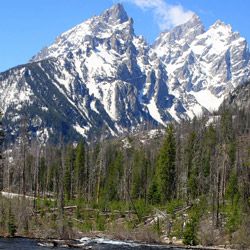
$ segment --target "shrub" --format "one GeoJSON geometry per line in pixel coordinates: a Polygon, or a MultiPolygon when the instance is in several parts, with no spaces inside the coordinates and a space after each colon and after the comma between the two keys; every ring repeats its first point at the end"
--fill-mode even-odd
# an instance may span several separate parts
{"type": "Polygon", "coordinates": [[[154,223],[153,228],[156,233],[157,233],[158,237],[160,236],[162,232],[161,227],[160,221],[158,216],[156,220],[154,223]]]}
{"type": "Polygon", "coordinates": [[[183,201],[179,200],[178,200],[174,199],[176,200],[171,200],[171,201],[167,203],[167,207],[166,210],[167,208],[167,213],[172,214],[170,215],[175,216],[175,212],[178,207],[182,207],[183,205],[183,201]]]}
{"type": "Polygon", "coordinates": [[[100,215],[101,214],[97,213],[96,218],[96,229],[100,231],[104,231],[105,229],[105,217],[100,215]]]}
{"type": "Polygon", "coordinates": [[[8,221],[8,232],[11,237],[12,237],[14,236],[16,232],[16,228],[17,228],[15,224],[15,220],[14,216],[11,211],[11,208],[9,208],[8,221]]]}
{"type": "Polygon", "coordinates": [[[186,225],[185,230],[184,228],[183,239],[183,243],[186,245],[196,245],[198,244],[197,233],[197,221],[195,219],[191,219],[186,225]]]}
{"type": "Polygon", "coordinates": [[[135,202],[135,206],[137,214],[137,215],[139,218],[140,222],[142,221],[143,217],[144,217],[150,213],[151,211],[151,207],[149,207],[146,203],[145,205],[145,201],[141,199],[140,200],[136,200],[135,202]]]}
{"type": "Polygon", "coordinates": [[[241,213],[240,208],[235,206],[233,207],[229,206],[231,207],[229,209],[228,207],[227,216],[226,228],[229,233],[230,234],[234,233],[237,230],[241,223],[241,213]]]}

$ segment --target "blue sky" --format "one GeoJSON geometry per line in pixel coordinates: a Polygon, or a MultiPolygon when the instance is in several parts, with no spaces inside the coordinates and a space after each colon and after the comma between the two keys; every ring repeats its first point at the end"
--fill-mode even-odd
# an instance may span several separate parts
{"type": "Polygon", "coordinates": [[[206,28],[213,24],[217,19],[221,20],[232,25],[234,31],[239,31],[250,43],[250,17],[249,13],[250,7],[250,0],[177,0],[124,0],[120,1],[114,0],[0,0],[0,72],[17,65],[25,63],[42,48],[52,43],[59,34],[92,16],[97,15],[117,2],[122,2],[129,16],[133,17],[136,34],[144,36],[149,43],[152,43],[163,28],[170,28],[182,21],[192,12],[200,16],[206,28]],[[162,7],[158,8],[159,4],[162,7]]]}

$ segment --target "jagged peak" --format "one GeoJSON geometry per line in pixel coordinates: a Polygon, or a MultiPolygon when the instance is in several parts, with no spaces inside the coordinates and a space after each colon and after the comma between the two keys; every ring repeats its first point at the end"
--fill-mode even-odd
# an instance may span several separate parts
{"type": "Polygon", "coordinates": [[[224,22],[219,19],[211,26],[210,25],[210,29],[213,29],[222,28],[220,27],[224,28],[229,31],[232,32],[232,26],[229,24],[224,23],[224,22]]]}
{"type": "Polygon", "coordinates": [[[166,32],[162,32],[158,38],[157,38],[155,43],[154,46],[167,42],[168,43],[175,42],[179,40],[184,39],[188,44],[194,40],[196,36],[197,36],[205,32],[205,29],[203,24],[199,16],[195,14],[193,14],[193,16],[186,22],[173,28],[172,30],[166,32]]]}
{"type": "Polygon", "coordinates": [[[133,19],[129,18],[122,4],[118,3],[109,8],[99,15],[92,17],[77,25],[71,29],[65,32],[58,36],[53,44],[43,49],[36,55],[32,57],[31,61],[37,61],[49,57],[56,57],[60,54],[64,53],[67,51],[72,50],[72,48],[77,48],[87,40],[91,39],[91,37],[106,38],[111,36],[114,31],[121,29],[127,29],[129,34],[134,35],[133,23],[133,19]]]}
{"type": "Polygon", "coordinates": [[[119,21],[121,23],[125,22],[129,20],[129,18],[126,11],[125,10],[122,4],[119,3],[114,5],[111,8],[104,11],[102,15],[101,15],[103,19],[107,22],[115,22],[119,21]]]}
{"type": "Polygon", "coordinates": [[[211,26],[225,26],[226,24],[221,20],[220,19],[216,20],[216,22],[211,26]]]}
{"type": "Polygon", "coordinates": [[[203,24],[200,18],[197,14],[194,13],[190,19],[186,22],[183,24],[181,25],[190,24],[198,24],[203,25],[203,24]]]}
{"type": "Polygon", "coordinates": [[[204,26],[199,16],[195,14],[193,14],[191,18],[186,22],[173,28],[173,32],[177,30],[178,30],[182,29],[181,30],[185,31],[189,29],[194,28],[197,30],[199,29],[200,31],[204,32],[205,30],[204,26]]]}

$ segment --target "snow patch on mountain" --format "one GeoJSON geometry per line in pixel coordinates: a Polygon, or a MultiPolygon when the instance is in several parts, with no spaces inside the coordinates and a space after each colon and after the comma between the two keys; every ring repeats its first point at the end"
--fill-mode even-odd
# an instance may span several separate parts
{"type": "Polygon", "coordinates": [[[85,138],[97,133],[115,136],[135,130],[149,124],[166,126],[169,122],[187,119],[217,110],[224,99],[234,88],[250,78],[250,54],[246,40],[237,33],[233,31],[231,26],[218,21],[206,30],[198,16],[194,15],[185,23],[176,27],[169,31],[161,33],[152,46],[148,45],[142,36],[135,35],[133,27],[133,19],[129,18],[122,5],[118,4],[105,11],[100,16],[95,16],[60,35],[52,45],[44,49],[32,58],[30,63],[21,67],[17,67],[0,75],[0,99],[1,107],[14,127],[25,107],[30,113],[34,131],[40,135],[42,130],[47,129],[49,136],[59,130],[77,139],[77,133],[85,138]]]}

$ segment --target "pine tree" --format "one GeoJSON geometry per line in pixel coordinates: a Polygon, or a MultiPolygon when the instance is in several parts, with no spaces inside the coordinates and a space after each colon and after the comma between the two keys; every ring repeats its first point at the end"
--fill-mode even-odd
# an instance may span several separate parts
{"type": "Polygon", "coordinates": [[[159,204],[161,200],[161,197],[157,183],[157,181],[155,177],[150,184],[147,196],[147,198],[149,202],[149,203],[154,204],[159,204]]]}
{"type": "Polygon", "coordinates": [[[20,164],[21,169],[20,170],[21,177],[19,189],[19,193],[23,192],[22,193],[24,196],[26,193],[26,162],[27,158],[26,154],[28,150],[29,138],[28,130],[29,130],[28,118],[25,111],[21,118],[20,131],[20,138],[21,144],[20,151],[21,149],[20,155],[22,160],[22,164],[20,164]]]}
{"type": "Polygon", "coordinates": [[[45,158],[43,157],[41,157],[39,167],[38,175],[38,179],[39,191],[43,193],[45,192],[46,182],[47,170],[46,172],[47,168],[45,160],[45,158]]]}
{"type": "Polygon", "coordinates": [[[203,157],[203,164],[202,168],[204,177],[208,177],[210,174],[211,170],[210,161],[211,163],[211,158],[214,157],[215,153],[216,136],[216,132],[212,125],[211,125],[206,129],[204,137],[203,157]]]}
{"type": "Polygon", "coordinates": [[[123,156],[121,152],[120,151],[116,151],[118,152],[115,152],[115,156],[111,163],[110,164],[108,170],[106,183],[104,189],[105,195],[107,200],[111,201],[115,200],[119,200],[119,187],[121,183],[121,180],[123,172],[122,173],[123,167],[123,156]]]}
{"type": "Polygon", "coordinates": [[[76,185],[78,198],[82,198],[82,196],[84,193],[84,185],[86,180],[85,179],[85,151],[84,142],[82,141],[77,145],[76,152],[75,169],[76,185]]]}
{"type": "Polygon", "coordinates": [[[4,190],[3,189],[3,173],[4,169],[2,168],[4,168],[3,161],[3,150],[4,134],[2,122],[2,113],[0,110],[0,191],[4,190]]]}
{"type": "Polygon", "coordinates": [[[133,157],[132,176],[132,193],[131,191],[132,198],[136,198],[134,199],[141,198],[145,198],[146,192],[147,178],[147,174],[148,162],[145,156],[145,154],[143,150],[135,150],[134,157],[133,157]]]}
{"type": "Polygon", "coordinates": [[[230,199],[231,203],[232,207],[233,206],[235,201],[237,197],[238,194],[239,196],[238,183],[237,176],[235,172],[236,171],[232,171],[228,182],[226,193],[227,197],[230,199]]]}
{"type": "Polygon", "coordinates": [[[185,146],[185,153],[184,158],[185,164],[187,171],[187,197],[189,201],[190,196],[196,192],[197,186],[195,175],[196,172],[193,167],[193,161],[195,153],[195,147],[196,137],[196,133],[193,131],[191,131],[188,136],[187,142],[185,146]]]}
{"type": "Polygon", "coordinates": [[[66,166],[64,178],[64,188],[67,201],[68,200],[70,200],[72,198],[73,194],[73,184],[74,186],[72,175],[73,177],[74,167],[74,150],[72,146],[69,146],[67,149],[66,162],[66,166]]]}
{"type": "Polygon", "coordinates": [[[172,199],[176,196],[176,168],[175,164],[176,154],[176,145],[174,131],[174,127],[172,124],[167,127],[166,134],[166,136],[164,140],[163,145],[160,150],[157,162],[157,169],[156,173],[157,177],[158,190],[160,194],[161,198],[161,202],[165,202],[172,199]]]}
{"type": "Polygon", "coordinates": [[[15,219],[13,214],[11,210],[11,206],[9,207],[8,218],[8,232],[11,237],[13,237],[14,236],[16,232],[16,228],[15,219]]]}

